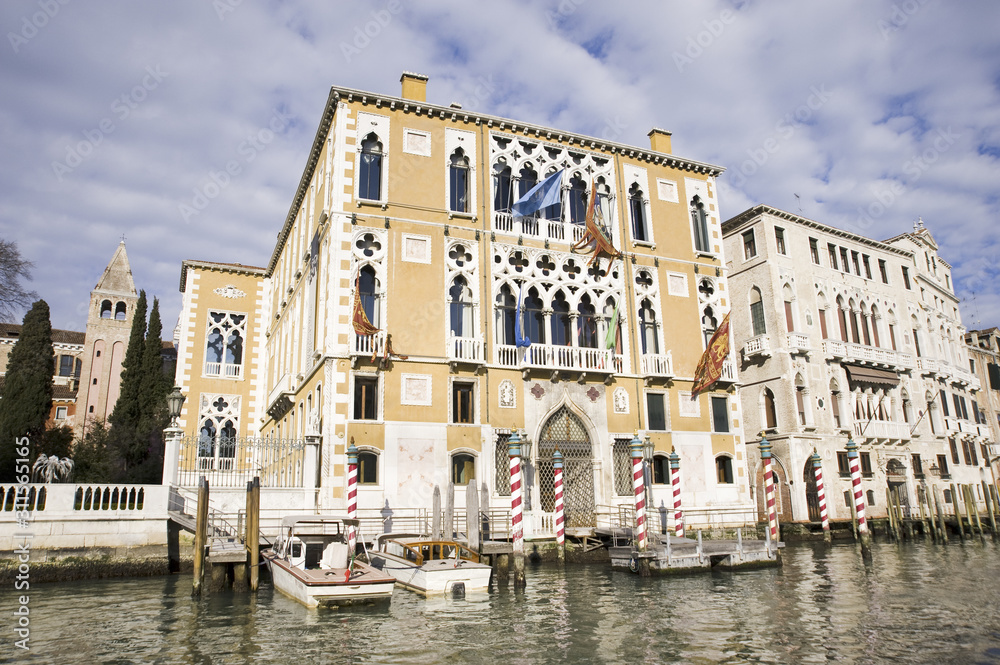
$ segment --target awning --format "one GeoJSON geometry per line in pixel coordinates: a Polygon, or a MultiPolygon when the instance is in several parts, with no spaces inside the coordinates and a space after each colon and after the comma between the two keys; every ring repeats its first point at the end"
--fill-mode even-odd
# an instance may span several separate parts
{"type": "Polygon", "coordinates": [[[844,364],[843,366],[848,375],[848,379],[852,382],[861,382],[865,383],[892,387],[899,384],[899,377],[896,372],[864,366],[860,366],[844,364]]]}

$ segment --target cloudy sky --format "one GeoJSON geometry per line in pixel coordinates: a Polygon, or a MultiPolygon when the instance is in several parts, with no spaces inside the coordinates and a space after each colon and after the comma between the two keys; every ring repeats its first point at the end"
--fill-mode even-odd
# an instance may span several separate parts
{"type": "Polygon", "coordinates": [[[163,3],[66,0],[5,0],[0,6],[0,90],[0,237],[16,241],[35,266],[33,288],[50,303],[54,327],[84,330],[89,294],[124,233],[137,286],[160,299],[167,337],[180,312],[179,263],[186,258],[264,265],[286,215],[331,84],[396,95],[403,69],[429,75],[428,100],[644,146],[652,126],[672,130],[674,154],[728,167],[719,184],[723,219],[761,202],[882,240],[908,230],[921,216],[953,266],[965,324],[970,328],[1000,325],[997,191],[1000,184],[1000,3],[990,0],[947,3],[942,0],[740,0],[601,2],[594,0],[460,2],[456,0],[376,0],[369,2],[178,0],[163,3]],[[232,159],[241,168],[196,215],[184,211],[232,159]],[[247,141],[269,127],[268,141],[247,141]]]}

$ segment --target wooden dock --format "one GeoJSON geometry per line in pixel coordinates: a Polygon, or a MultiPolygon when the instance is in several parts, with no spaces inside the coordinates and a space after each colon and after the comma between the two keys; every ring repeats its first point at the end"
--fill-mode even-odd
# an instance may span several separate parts
{"type": "Polygon", "coordinates": [[[632,543],[608,546],[612,569],[627,570],[641,574],[666,575],[710,571],[714,569],[733,570],[780,566],[779,548],[785,547],[783,542],[774,543],[767,540],[743,539],[739,530],[737,540],[703,540],[699,530],[697,538],[678,538],[669,534],[650,534],[649,545],[645,551],[639,551],[632,543]]]}

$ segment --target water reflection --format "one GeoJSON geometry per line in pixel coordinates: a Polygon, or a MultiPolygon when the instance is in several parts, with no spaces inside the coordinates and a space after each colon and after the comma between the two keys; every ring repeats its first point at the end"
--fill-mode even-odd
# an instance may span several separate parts
{"type": "MultiPolygon", "coordinates": [[[[727,663],[912,662],[931,663],[1000,662],[1000,547],[978,544],[875,546],[875,564],[865,565],[853,545],[788,547],[784,568],[647,580],[599,566],[528,567],[528,589],[519,593],[507,588],[455,598],[443,596],[427,598],[396,589],[390,607],[344,610],[308,609],[264,584],[257,595],[218,593],[192,600],[190,576],[39,585],[31,590],[32,652],[2,652],[6,662],[59,663],[421,663],[507,662],[514,663],[727,663]]],[[[0,592],[5,607],[12,606],[12,592],[0,592]]]]}

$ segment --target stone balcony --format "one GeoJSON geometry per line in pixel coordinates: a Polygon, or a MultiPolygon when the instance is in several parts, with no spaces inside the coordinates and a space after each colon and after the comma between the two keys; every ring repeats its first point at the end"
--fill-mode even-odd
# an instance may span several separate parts
{"type": "Polygon", "coordinates": [[[772,355],[770,345],[770,340],[768,335],[759,335],[748,340],[743,347],[743,355],[748,359],[758,356],[761,358],[767,358],[772,355]]]}
{"type": "Polygon", "coordinates": [[[838,340],[827,339],[823,341],[823,352],[830,358],[847,362],[865,365],[882,366],[898,372],[908,370],[915,367],[912,355],[878,347],[864,345],[845,342],[838,340]]]}
{"type": "Polygon", "coordinates": [[[791,353],[807,353],[810,349],[809,339],[807,335],[799,333],[791,332],[787,334],[787,347],[791,353]]]}
{"type": "Polygon", "coordinates": [[[668,379],[674,377],[674,372],[672,362],[672,353],[668,351],[666,354],[643,354],[640,358],[640,373],[648,379],[653,378],[664,378],[668,379]]]}
{"type": "Polygon", "coordinates": [[[534,216],[521,217],[513,215],[509,212],[493,212],[493,230],[499,233],[506,233],[519,236],[572,243],[578,243],[585,236],[585,226],[558,219],[546,219],[534,216]]]}
{"type": "Polygon", "coordinates": [[[460,364],[479,365],[485,364],[484,345],[481,339],[451,336],[446,342],[447,348],[447,357],[449,363],[453,369],[460,364]]]}
{"type": "Polygon", "coordinates": [[[613,374],[622,372],[622,356],[610,350],[594,348],[539,344],[534,344],[526,348],[519,348],[513,345],[495,345],[495,363],[500,366],[518,368],[524,370],[539,369],[553,371],[553,379],[557,379],[559,372],[564,371],[579,374],[581,382],[587,373],[603,374],[609,377],[613,374]]]}
{"type": "Polygon", "coordinates": [[[873,420],[864,422],[858,421],[854,422],[852,429],[854,436],[857,440],[872,440],[884,442],[905,442],[911,439],[910,424],[903,422],[873,420]]]}

